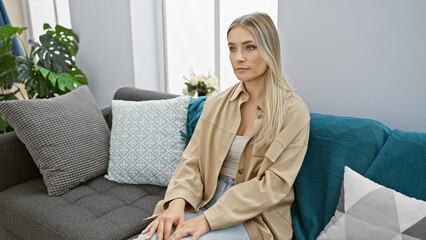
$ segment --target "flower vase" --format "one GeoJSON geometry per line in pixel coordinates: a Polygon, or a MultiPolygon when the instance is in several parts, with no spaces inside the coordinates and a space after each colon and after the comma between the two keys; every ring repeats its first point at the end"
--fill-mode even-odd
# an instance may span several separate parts
{"type": "Polygon", "coordinates": [[[205,96],[206,96],[207,93],[204,91],[197,91],[197,93],[198,97],[205,96]]]}

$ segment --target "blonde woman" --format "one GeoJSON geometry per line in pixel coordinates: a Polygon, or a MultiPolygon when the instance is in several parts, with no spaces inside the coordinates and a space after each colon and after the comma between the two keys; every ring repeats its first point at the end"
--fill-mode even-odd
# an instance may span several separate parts
{"type": "Polygon", "coordinates": [[[310,117],[306,105],[292,90],[282,75],[280,53],[280,46],[277,31],[270,17],[263,13],[255,13],[239,17],[231,25],[228,30],[229,57],[236,76],[240,82],[228,89],[208,98],[194,133],[170,182],[164,199],[158,203],[151,218],[155,218],[142,233],[149,239],[291,239],[292,233],[290,206],[294,199],[293,183],[299,171],[307,149],[310,117]]]}

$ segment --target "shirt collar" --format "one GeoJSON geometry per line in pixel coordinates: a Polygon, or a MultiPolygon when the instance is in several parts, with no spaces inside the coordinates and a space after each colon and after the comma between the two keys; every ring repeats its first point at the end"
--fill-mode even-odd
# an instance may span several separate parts
{"type": "MultiPolygon", "coordinates": [[[[240,95],[242,93],[248,94],[245,87],[244,83],[240,82],[239,82],[237,87],[235,89],[231,95],[229,99],[229,101],[233,101],[237,99],[240,95]]],[[[264,111],[266,104],[266,97],[264,97],[259,103],[258,105],[261,109],[261,111],[264,111]]]]}
{"type": "Polygon", "coordinates": [[[248,95],[248,94],[243,83],[241,82],[239,82],[237,87],[236,87],[234,91],[231,95],[229,99],[229,101],[233,101],[238,98],[241,93],[243,92],[248,95]]]}

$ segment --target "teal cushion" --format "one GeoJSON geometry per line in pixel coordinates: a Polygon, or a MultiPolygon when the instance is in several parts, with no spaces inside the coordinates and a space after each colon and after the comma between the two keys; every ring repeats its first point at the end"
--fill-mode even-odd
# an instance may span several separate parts
{"type": "Polygon", "coordinates": [[[120,183],[139,184],[149,184],[161,186],[167,186],[171,177],[175,170],[180,160],[185,147],[185,140],[181,133],[182,132],[186,133],[186,129],[189,101],[190,97],[179,97],[171,99],[163,100],[139,101],[131,101],[113,100],[112,105],[112,112],[113,120],[111,132],[110,157],[108,169],[108,173],[105,177],[110,180],[120,183]]]}
{"type": "Polygon", "coordinates": [[[409,132],[398,130],[393,130],[391,134],[375,160],[365,174],[366,177],[389,188],[391,188],[408,196],[423,200],[426,200],[426,133],[416,132],[409,132]]]}
{"type": "Polygon", "coordinates": [[[190,99],[188,111],[187,130],[186,134],[182,132],[182,134],[185,138],[185,143],[186,141],[185,147],[189,142],[192,136],[199,119],[203,110],[205,102],[207,98],[206,96],[200,96],[202,97],[192,98],[190,99]]]}
{"type": "Polygon", "coordinates": [[[325,226],[329,222],[335,211],[339,199],[341,186],[343,178],[344,167],[348,166],[352,169],[360,173],[364,173],[368,168],[375,158],[384,144],[390,132],[389,128],[379,122],[373,120],[317,114],[311,114],[311,123],[309,144],[306,156],[298,176],[294,185],[296,195],[296,199],[292,206],[292,219],[295,239],[315,239],[325,226]]]}

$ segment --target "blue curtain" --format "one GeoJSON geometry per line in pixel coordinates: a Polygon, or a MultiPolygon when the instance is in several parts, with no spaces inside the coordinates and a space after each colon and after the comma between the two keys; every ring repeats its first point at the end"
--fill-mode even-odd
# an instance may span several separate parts
{"type": "MultiPolygon", "coordinates": [[[[2,0],[0,0],[0,27],[4,26],[5,25],[11,25],[9,18],[2,0]]],[[[24,54],[22,49],[16,37],[14,37],[12,45],[13,54],[16,56],[23,56],[24,54]]]]}

